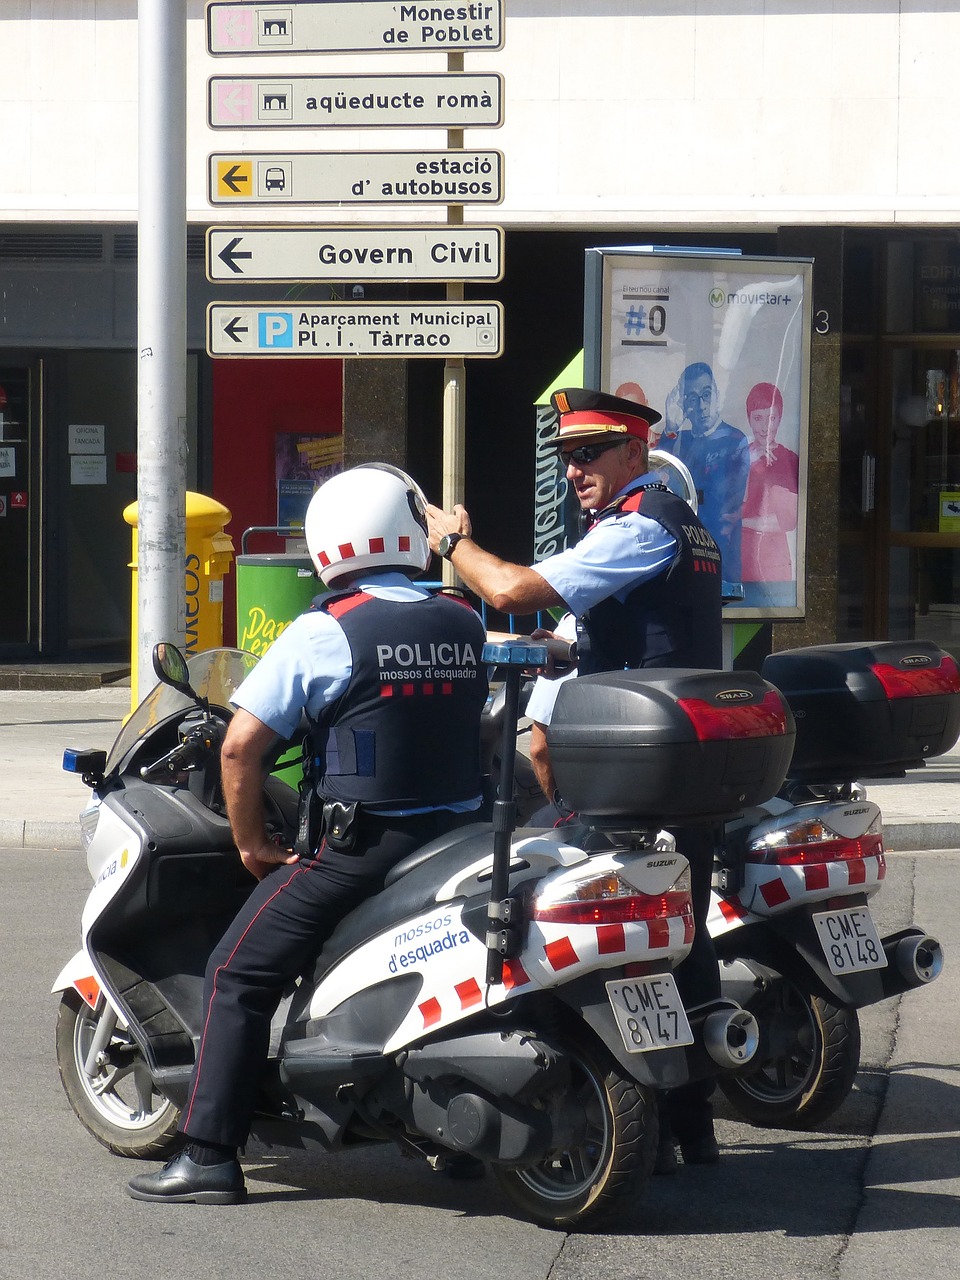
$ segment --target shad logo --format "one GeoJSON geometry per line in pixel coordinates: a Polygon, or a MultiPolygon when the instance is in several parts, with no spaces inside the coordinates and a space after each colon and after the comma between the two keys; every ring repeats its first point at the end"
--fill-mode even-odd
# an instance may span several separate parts
{"type": "Polygon", "coordinates": [[[709,291],[708,299],[710,306],[715,309],[722,307],[726,299],[726,293],[721,287],[715,286],[709,291]]]}
{"type": "Polygon", "coordinates": [[[743,689],[731,689],[717,693],[715,696],[716,701],[725,702],[741,702],[751,700],[754,696],[751,691],[743,689]]]}
{"type": "Polygon", "coordinates": [[[903,656],[899,661],[899,665],[903,667],[917,667],[931,665],[932,659],[929,655],[921,654],[903,656]]]}

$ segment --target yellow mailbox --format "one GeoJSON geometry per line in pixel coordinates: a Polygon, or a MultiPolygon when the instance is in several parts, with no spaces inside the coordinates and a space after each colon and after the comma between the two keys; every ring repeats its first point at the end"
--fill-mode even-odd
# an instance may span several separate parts
{"type": "MultiPolygon", "coordinates": [[[[219,647],[223,641],[223,580],[233,561],[233,540],[223,529],[231,518],[231,512],[221,503],[205,495],[186,492],[185,615],[185,650],[188,657],[203,650],[219,647]]],[[[137,706],[141,696],[138,686],[138,642],[139,632],[137,579],[138,561],[138,502],[133,502],[124,509],[123,518],[132,528],[132,560],[130,566],[133,571],[132,595],[131,674],[132,706],[137,706]]]]}

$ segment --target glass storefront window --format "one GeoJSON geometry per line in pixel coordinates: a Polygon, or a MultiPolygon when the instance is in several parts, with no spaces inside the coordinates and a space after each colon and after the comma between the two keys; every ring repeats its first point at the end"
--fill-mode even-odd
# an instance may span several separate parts
{"type": "Polygon", "coordinates": [[[956,653],[960,651],[960,347],[895,347],[890,354],[890,449],[888,619],[891,639],[927,638],[956,653]]]}

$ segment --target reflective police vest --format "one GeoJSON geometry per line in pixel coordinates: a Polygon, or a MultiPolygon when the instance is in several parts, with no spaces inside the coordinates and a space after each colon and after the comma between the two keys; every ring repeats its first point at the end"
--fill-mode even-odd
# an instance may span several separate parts
{"type": "Polygon", "coordinates": [[[481,660],[485,633],[479,616],[463,598],[441,594],[418,601],[391,601],[358,590],[317,597],[313,606],[329,613],[341,625],[352,654],[352,674],[346,691],[321,715],[312,735],[317,754],[316,789],[323,799],[362,803],[365,807],[390,809],[426,807],[471,799],[480,793],[479,722],[487,694],[487,671],[481,660]]]}
{"type": "Polygon", "coordinates": [[[685,501],[661,485],[648,485],[617,499],[597,515],[591,527],[603,520],[636,511],[660,524],[677,541],[678,553],[665,571],[638,584],[622,601],[610,596],[578,618],[579,674],[643,667],[682,667],[718,669],[722,666],[721,597],[722,580],[718,545],[685,501]]]}

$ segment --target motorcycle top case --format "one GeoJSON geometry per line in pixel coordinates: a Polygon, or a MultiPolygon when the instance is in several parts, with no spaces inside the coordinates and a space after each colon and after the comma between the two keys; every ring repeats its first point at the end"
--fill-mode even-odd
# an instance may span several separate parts
{"type": "Polygon", "coordinates": [[[755,673],[672,669],[649,669],[599,673],[566,681],[559,694],[547,735],[557,787],[565,802],[596,826],[671,825],[718,819],[771,798],[783,783],[793,746],[794,720],[779,692],[755,673]]]}
{"type": "Polygon", "coordinates": [[[932,642],[918,640],[826,645],[783,651],[765,658],[762,675],[783,693],[796,717],[797,739],[788,775],[791,780],[813,784],[898,775],[951,748],[960,736],[960,674],[953,658],[932,642]]]}

